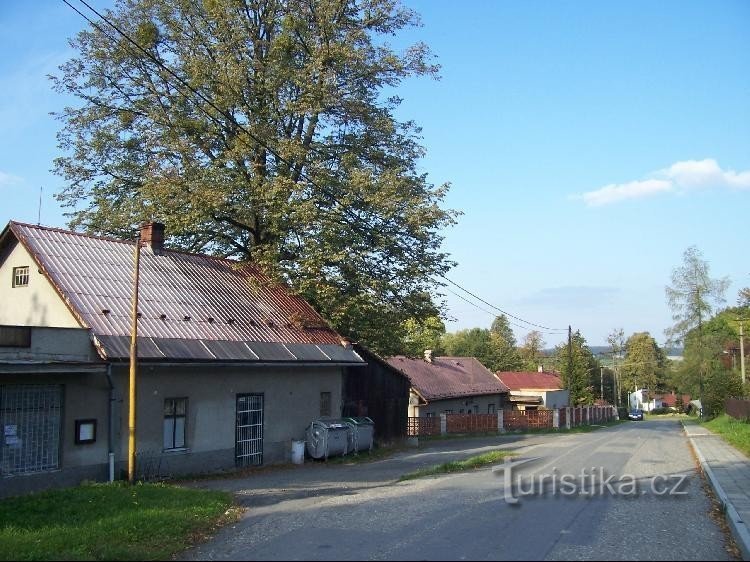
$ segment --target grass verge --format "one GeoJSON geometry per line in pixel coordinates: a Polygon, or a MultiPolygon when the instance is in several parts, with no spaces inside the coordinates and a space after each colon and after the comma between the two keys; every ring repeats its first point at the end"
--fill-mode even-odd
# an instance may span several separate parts
{"type": "Polygon", "coordinates": [[[139,484],[132,486],[121,483],[108,484],[89,484],[70,489],[49,491],[0,501],[0,560],[163,560],[205,537],[221,523],[235,518],[240,511],[232,509],[232,496],[224,492],[196,490],[161,484],[139,484]]]}
{"type": "Polygon", "coordinates": [[[472,470],[496,463],[502,460],[506,457],[515,455],[516,453],[510,451],[500,450],[495,450],[483,454],[471,457],[461,461],[457,461],[449,462],[418,470],[404,475],[399,478],[399,482],[437,475],[458,472],[463,472],[472,470]]]}
{"type": "Polygon", "coordinates": [[[718,434],[726,441],[744,453],[745,455],[750,456],[750,425],[742,420],[738,420],[726,414],[722,415],[704,423],[705,427],[718,434]]]}

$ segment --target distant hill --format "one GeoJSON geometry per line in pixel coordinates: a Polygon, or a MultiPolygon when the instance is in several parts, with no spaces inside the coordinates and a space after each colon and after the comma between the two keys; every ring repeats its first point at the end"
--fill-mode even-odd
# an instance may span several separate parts
{"type": "MultiPolygon", "coordinates": [[[[601,360],[604,360],[611,356],[611,348],[608,346],[588,346],[594,356],[601,360]]],[[[665,349],[666,355],[669,357],[682,357],[683,353],[683,347],[674,347],[665,349]]],[[[550,356],[554,355],[554,349],[547,349],[542,352],[546,356],[550,356]]]]}

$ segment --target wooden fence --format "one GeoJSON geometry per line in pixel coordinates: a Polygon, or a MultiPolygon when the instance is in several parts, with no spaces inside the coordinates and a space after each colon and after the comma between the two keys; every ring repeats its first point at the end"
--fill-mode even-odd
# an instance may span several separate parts
{"type": "Polygon", "coordinates": [[[733,397],[726,400],[725,404],[726,412],[727,414],[736,419],[745,421],[750,420],[750,399],[746,398],[737,398],[733,397]]]}
{"type": "MultiPolygon", "coordinates": [[[[506,410],[493,414],[445,414],[429,417],[408,417],[408,436],[428,436],[452,434],[485,433],[511,431],[543,430],[567,428],[606,422],[617,418],[616,408],[609,406],[572,407],[553,410],[506,410]]],[[[746,416],[750,419],[750,401],[743,401],[747,410],[746,416]]]]}

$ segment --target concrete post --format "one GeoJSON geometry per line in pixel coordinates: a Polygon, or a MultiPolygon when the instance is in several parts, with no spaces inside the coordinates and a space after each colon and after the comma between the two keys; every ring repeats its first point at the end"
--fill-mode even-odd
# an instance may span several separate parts
{"type": "Polygon", "coordinates": [[[571,413],[572,411],[570,407],[566,407],[566,429],[570,430],[572,426],[571,413]]]}
{"type": "Polygon", "coordinates": [[[553,412],[553,429],[559,429],[560,423],[560,413],[559,409],[554,409],[553,412]]]}
{"type": "Polygon", "coordinates": [[[501,409],[497,411],[497,423],[498,433],[504,433],[504,413],[503,409],[501,409]]]}
{"type": "Polygon", "coordinates": [[[447,416],[445,413],[441,413],[440,416],[440,432],[443,436],[447,434],[447,416]]]}

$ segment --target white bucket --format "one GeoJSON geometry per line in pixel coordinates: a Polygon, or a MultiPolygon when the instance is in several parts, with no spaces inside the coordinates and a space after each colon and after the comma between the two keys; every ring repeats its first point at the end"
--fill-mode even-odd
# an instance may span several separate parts
{"type": "Polygon", "coordinates": [[[291,457],[292,463],[298,465],[303,464],[304,460],[305,446],[305,441],[292,440],[292,448],[291,457]]]}

